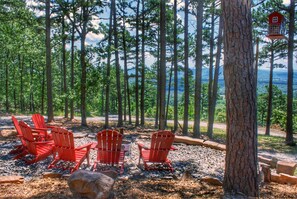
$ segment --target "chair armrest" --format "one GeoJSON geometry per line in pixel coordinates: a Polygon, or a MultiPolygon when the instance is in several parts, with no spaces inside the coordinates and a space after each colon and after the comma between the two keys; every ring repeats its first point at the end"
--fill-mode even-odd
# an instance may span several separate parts
{"type": "Polygon", "coordinates": [[[80,150],[84,148],[87,148],[88,152],[89,151],[93,143],[89,143],[84,145],[83,145],[76,148],[74,149],[76,150],[80,150]]]}
{"type": "Polygon", "coordinates": [[[150,148],[145,146],[143,143],[137,143],[139,148],[139,150],[146,149],[144,150],[149,150],[150,148]]]}
{"type": "Polygon", "coordinates": [[[56,126],[45,126],[49,129],[57,128],[56,127],[56,126]]]}
{"type": "Polygon", "coordinates": [[[31,127],[32,131],[37,131],[35,132],[41,131],[45,131],[50,130],[52,129],[44,128],[38,128],[32,127],[32,129],[31,127]]]}
{"type": "Polygon", "coordinates": [[[171,146],[170,150],[179,150],[173,146],[171,146]]]}
{"type": "Polygon", "coordinates": [[[40,145],[45,144],[54,145],[54,142],[52,141],[37,141],[39,142],[34,142],[34,144],[42,144],[40,145]]]}

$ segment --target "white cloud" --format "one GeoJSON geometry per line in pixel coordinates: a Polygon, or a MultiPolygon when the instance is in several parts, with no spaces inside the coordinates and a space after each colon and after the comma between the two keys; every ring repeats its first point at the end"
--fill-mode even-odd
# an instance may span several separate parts
{"type": "Polygon", "coordinates": [[[288,5],[290,4],[290,0],[283,0],[283,4],[288,5]]]}
{"type": "Polygon", "coordinates": [[[104,37],[104,35],[102,34],[96,34],[92,32],[89,32],[87,35],[87,40],[90,42],[96,42],[103,39],[104,37]]]}

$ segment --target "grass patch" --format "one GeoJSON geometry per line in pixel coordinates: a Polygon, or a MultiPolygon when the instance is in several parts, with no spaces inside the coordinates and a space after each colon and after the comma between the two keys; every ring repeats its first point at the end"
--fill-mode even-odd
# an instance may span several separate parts
{"type": "Polygon", "coordinates": [[[297,146],[289,146],[285,144],[285,139],[284,137],[270,136],[262,135],[258,135],[258,143],[259,149],[266,150],[268,150],[282,153],[297,154],[297,146]]]}

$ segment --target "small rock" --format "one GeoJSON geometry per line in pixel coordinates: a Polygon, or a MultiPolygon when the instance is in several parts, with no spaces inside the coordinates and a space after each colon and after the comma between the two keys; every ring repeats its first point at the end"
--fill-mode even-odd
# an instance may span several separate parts
{"type": "Polygon", "coordinates": [[[62,174],[51,172],[46,172],[44,173],[43,174],[43,178],[58,178],[62,177],[62,174]]]}
{"type": "Polygon", "coordinates": [[[16,136],[17,134],[16,130],[14,129],[3,129],[2,131],[1,129],[0,137],[7,137],[16,136]]]}
{"type": "Polygon", "coordinates": [[[24,177],[20,176],[0,176],[0,184],[5,183],[23,183],[24,181],[24,177]]]}
{"type": "Polygon", "coordinates": [[[99,199],[103,199],[112,198],[113,195],[112,190],[115,180],[110,177],[101,173],[94,172],[82,170],[78,170],[71,175],[68,180],[68,184],[70,189],[74,196],[74,197],[79,198],[99,199]]]}
{"type": "Polygon", "coordinates": [[[96,138],[96,135],[94,134],[88,134],[87,137],[90,138],[96,138]]]}
{"type": "Polygon", "coordinates": [[[73,134],[74,138],[83,138],[88,136],[88,134],[86,133],[75,133],[73,134]]]}
{"type": "Polygon", "coordinates": [[[200,181],[205,182],[212,185],[218,186],[222,186],[223,184],[220,180],[214,177],[206,176],[207,177],[203,177],[200,181]]]}

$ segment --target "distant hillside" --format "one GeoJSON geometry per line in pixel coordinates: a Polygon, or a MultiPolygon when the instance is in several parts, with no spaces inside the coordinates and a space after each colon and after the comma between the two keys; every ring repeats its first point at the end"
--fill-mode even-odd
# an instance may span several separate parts
{"type": "MultiPolygon", "coordinates": [[[[287,93],[287,70],[285,69],[275,69],[273,75],[273,84],[277,86],[281,89],[283,93],[287,93]]],[[[259,69],[258,72],[258,92],[263,93],[261,92],[266,92],[265,86],[268,86],[269,82],[269,75],[270,71],[267,69],[259,69]]],[[[219,76],[219,82],[218,80],[220,91],[219,89],[219,93],[223,95],[225,91],[224,86],[224,81],[223,70],[221,66],[219,76]]],[[[209,76],[209,72],[208,68],[203,68],[202,73],[202,82],[204,83],[208,83],[209,76]]],[[[183,81],[184,76],[183,78],[184,73],[183,72],[179,72],[179,92],[183,92],[184,88],[183,81]]],[[[293,76],[294,80],[294,90],[296,90],[297,88],[297,72],[294,72],[293,76]]],[[[191,69],[191,72],[193,76],[193,79],[195,76],[195,69],[191,69]]],[[[297,95],[297,93],[294,93],[294,96],[297,95]]],[[[170,89],[173,90],[173,88],[170,89]]]]}

